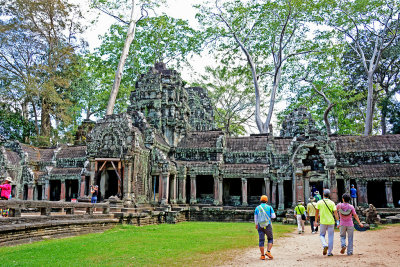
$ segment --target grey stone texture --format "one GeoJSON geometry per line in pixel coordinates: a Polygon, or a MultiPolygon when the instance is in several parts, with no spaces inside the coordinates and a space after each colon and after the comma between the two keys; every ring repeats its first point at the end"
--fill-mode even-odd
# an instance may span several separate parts
{"type": "MultiPolygon", "coordinates": [[[[256,205],[261,195],[266,193],[271,204],[279,211],[292,207],[297,200],[308,201],[313,185],[322,193],[323,188],[330,188],[333,201],[340,201],[340,195],[349,191],[351,183],[358,189],[358,202],[361,207],[371,203],[378,208],[396,206],[400,196],[400,135],[370,136],[347,136],[329,135],[317,129],[313,119],[304,107],[300,107],[287,116],[281,127],[280,136],[262,134],[243,137],[229,137],[215,127],[211,102],[205,89],[196,87],[187,87],[177,71],[167,69],[164,63],[157,63],[153,68],[140,76],[130,97],[131,103],[126,113],[106,116],[95,123],[86,120],[78,130],[74,146],[62,146],[55,148],[37,148],[9,140],[0,139],[0,175],[13,177],[14,197],[20,199],[69,200],[75,198],[88,201],[90,197],[90,185],[99,185],[99,201],[116,199],[127,206],[145,203],[160,204],[164,207],[176,204],[188,204],[242,207],[256,205]]],[[[175,221],[172,212],[167,220],[175,221]]]]}

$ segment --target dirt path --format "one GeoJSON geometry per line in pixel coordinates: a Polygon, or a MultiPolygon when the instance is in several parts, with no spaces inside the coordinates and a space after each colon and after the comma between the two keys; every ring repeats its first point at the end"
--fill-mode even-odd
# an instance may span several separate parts
{"type": "Polygon", "coordinates": [[[354,256],[349,256],[340,254],[340,239],[339,232],[335,232],[333,257],[322,256],[322,247],[319,238],[319,234],[312,235],[308,225],[305,233],[301,235],[293,233],[286,237],[274,241],[274,246],[271,252],[275,259],[266,261],[259,260],[259,251],[257,247],[243,251],[243,254],[238,254],[225,266],[278,266],[282,267],[291,266],[307,266],[309,267],[321,265],[328,266],[400,266],[400,225],[395,225],[380,230],[361,232],[355,231],[354,238],[354,256]]]}

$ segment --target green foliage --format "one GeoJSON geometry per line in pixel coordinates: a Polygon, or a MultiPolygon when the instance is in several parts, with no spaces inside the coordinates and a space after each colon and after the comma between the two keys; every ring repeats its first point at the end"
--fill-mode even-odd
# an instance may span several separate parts
{"type": "MultiPolygon", "coordinates": [[[[135,38],[131,45],[130,51],[125,66],[120,88],[118,94],[115,109],[116,112],[124,112],[129,104],[130,92],[134,90],[135,86],[135,82],[140,74],[144,73],[157,62],[169,63],[168,66],[172,68],[179,68],[184,64],[188,65],[192,54],[199,52],[201,43],[199,33],[190,27],[187,21],[173,18],[163,15],[163,16],[147,18],[140,20],[137,25],[135,38]]],[[[96,87],[95,92],[89,99],[94,99],[93,103],[97,107],[93,111],[95,116],[101,116],[104,114],[117,67],[126,36],[127,25],[114,24],[110,27],[110,31],[102,37],[102,43],[93,54],[86,55],[85,59],[87,67],[85,76],[86,75],[90,85],[96,87]]]]}
{"type": "Polygon", "coordinates": [[[20,113],[11,111],[2,103],[0,106],[0,135],[2,135],[8,139],[19,140],[20,142],[24,142],[28,141],[30,137],[34,135],[35,130],[33,122],[25,119],[20,113]]]}
{"type": "Polygon", "coordinates": [[[253,109],[254,105],[253,84],[252,86],[251,76],[246,69],[238,68],[234,69],[222,63],[220,67],[206,67],[206,74],[201,76],[201,80],[194,86],[200,86],[207,89],[215,111],[214,116],[217,127],[223,130],[229,136],[233,135],[234,136],[244,135],[249,127],[251,119],[254,114],[253,109]]]}
{"type": "MultiPolygon", "coordinates": [[[[4,247],[0,248],[1,255],[11,255],[3,258],[2,264],[8,266],[108,266],[123,266],[132,265],[137,266],[160,265],[194,266],[203,265],[215,265],[225,263],[226,256],[231,255],[232,250],[253,247],[257,244],[258,236],[253,223],[226,223],[204,222],[185,222],[173,225],[164,224],[139,227],[125,225],[120,226],[101,234],[94,234],[57,240],[45,241],[13,247],[4,247]]],[[[283,235],[293,231],[294,227],[290,225],[274,224],[274,238],[279,239],[283,235]]]]}

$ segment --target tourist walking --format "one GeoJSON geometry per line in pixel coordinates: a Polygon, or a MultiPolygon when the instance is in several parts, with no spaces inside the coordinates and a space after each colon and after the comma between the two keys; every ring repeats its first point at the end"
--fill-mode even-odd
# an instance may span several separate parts
{"type": "Polygon", "coordinates": [[[308,217],[310,221],[311,230],[312,234],[316,234],[314,233],[318,232],[318,226],[316,227],[314,227],[315,218],[316,208],[317,203],[316,203],[314,198],[312,196],[310,199],[309,197],[309,202],[307,205],[307,211],[308,217]]]}
{"type": "MultiPolygon", "coordinates": [[[[1,191],[0,198],[2,200],[9,200],[11,196],[12,187],[11,185],[12,181],[11,177],[7,177],[4,181],[0,186],[1,191]]],[[[1,209],[0,212],[1,216],[6,217],[8,217],[9,213],[9,209],[1,209]]]]}
{"type": "Polygon", "coordinates": [[[323,199],[317,202],[315,218],[316,220],[314,224],[316,228],[318,225],[318,220],[320,225],[320,238],[323,248],[323,255],[333,256],[332,252],[333,248],[334,232],[335,218],[338,225],[339,223],[339,218],[337,212],[335,203],[329,199],[330,197],[330,189],[324,189],[323,195],[323,199]],[[327,231],[328,233],[328,244],[325,237],[327,231]]]}
{"type": "Polygon", "coordinates": [[[261,253],[260,260],[265,260],[265,255],[270,259],[274,259],[271,253],[271,249],[273,245],[272,218],[276,218],[276,214],[271,206],[267,205],[268,199],[267,195],[262,195],[260,199],[261,204],[256,207],[254,215],[255,226],[258,232],[259,236],[259,249],[261,253]],[[264,248],[265,236],[266,234],[268,242],[267,246],[267,250],[265,253],[264,248]]]}
{"type": "Polygon", "coordinates": [[[354,207],[355,209],[357,206],[357,190],[354,186],[354,184],[351,185],[350,193],[351,199],[351,203],[354,207]]]}
{"type": "Polygon", "coordinates": [[[363,227],[363,224],[361,223],[353,205],[349,204],[351,198],[346,192],[342,197],[343,202],[338,204],[336,207],[338,211],[340,219],[340,223],[339,225],[340,229],[341,245],[341,249],[340,253],[343,255],[347,247],[347,255],[353,255],[353,244],[354,224],[352,220],[353,216],[360,226],[363,227]],[[346,233],[348,238],[348,243],[346,247],[346,233]]]}
{"type": "Polygon", "coordinates": [[[304,205],[303,207],[303,202],[300,200],[298,200],[298,203],[294,210],[294,215],[297,221],[298,227],[298,233],[300,234],[304,233],[305,223],[306,217],[306,213],[304,205]]]}

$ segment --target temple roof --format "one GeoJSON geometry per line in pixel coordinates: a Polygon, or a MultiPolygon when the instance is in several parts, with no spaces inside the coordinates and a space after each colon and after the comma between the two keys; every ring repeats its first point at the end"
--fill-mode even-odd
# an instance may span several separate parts
{"type": "Polygon", "coordinates": [[[56,157],[57,159],[64,158],[79,158],[86,157],[86,146],[63,146],[57,154],[56,157]]]}
{"type": "Polygon", "coordinates": [[[202,131],[198,131],[196,132],[191,132],[184,138],[180,142],[177,147],[180,148],[213,148],[217,146],[217,142],[219,137],[223,135],[223,131],[208,131],[200,132],[202,131]]]}
{"type": "Polygon", "coordinates": [[[372,165],[363,165],[355,167],[339,168],[338,169],[343,171],[352,178],[378,178],[382,179],[393,178],[400,178],[400,164],[376,164],[372,165]]]}
{"type": "Polygon", "coordinates": [[[386,151],[384,152],[391,151],[400,151],[400,134],[396,135],[390,135],[368,136],[332,136],[329,138],[333,141],[336,141],[336,152],[342,153],[357,152],[365,152],[386,151]]]}
{"type": "Polygon", "coordinates": [[[18,154],[18,153],[15,152],[7,149],[5,152],[8,160],[12,165],[18,165],[21,159],[18,154]]]}
{"type": "Polygon", "coordinates": [[[225,165],[221,165],[220,169],[225,173],[261,173],[265,171],[268,167],[268,165],[266,164],[223,164],[225,165]]]}
{"type": "Polygon", "coordinates": [[[272,143],[271,142],[268,137],[269,136],[250,136],[248,137],[230,137],[226,138],[226,144],[227,150],[232,151],[230,152],[252,151],[266,151],[266,147],[268,143],[272,143]]]}
{"type": "Polygon", "coordinates": [[[81,174],[82,170],[82,168],[53,168],[50,173],[52,175],[75,175],[79,176],[81,174]]]}
{"type": "Polygon", "coordinates": [[[22,143],[20,144],[23,151],[28,154],[29,161],[38,162],[47,162],[52,161],[52,160],[54,153],[54,149],[52,148],[37,148],[29,145],[23,144],[22,143]]]}
{"type": "Polygon", "coordinates": [[[275,138],[274,141],[274,146],[276,150],[277,153],[278,151],[278,154],[287,154],[288,152],[288,148],[293,138],[275,138]]]}

